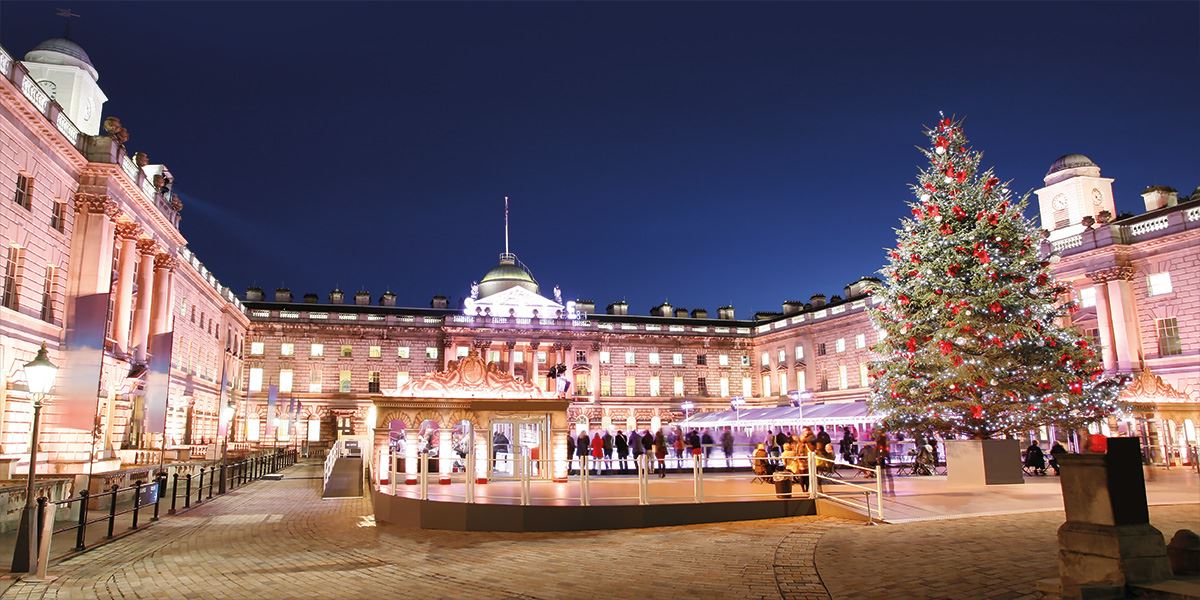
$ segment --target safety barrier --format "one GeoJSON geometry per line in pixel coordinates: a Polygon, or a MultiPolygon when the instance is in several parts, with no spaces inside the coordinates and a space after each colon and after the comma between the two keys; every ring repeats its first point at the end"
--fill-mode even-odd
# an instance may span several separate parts
{"type": "Polygon", "coordinates": [[[884,517],[882,485],[883,477],[882,469],[878,464],[872,469],[856,465],[840,463],[809,451],[809,475],[811,479],[810,486],[814,493],[815,498],[826,499],[865,513],[868,523],[873,524],[876,518],[882,521],[884,517]],[[831,473],[838,467],[856,469],[874,478],[874,487],[851,482],[822,472],[831,473]],[[865,496],[861,503],[846,497],[851,494],[857,495],[856,491],[846,494],[833,494],[822,490],[825,484],[844,486],[860,491],[865,496]],[[872,507],[871,494],[875,494],[876,514],[872,517],[872,507]]]}

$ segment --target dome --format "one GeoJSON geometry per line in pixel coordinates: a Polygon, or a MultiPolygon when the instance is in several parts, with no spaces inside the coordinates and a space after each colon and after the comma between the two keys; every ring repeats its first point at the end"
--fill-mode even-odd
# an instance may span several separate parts
{"type": "Polygon", "coordinates": [[[1090,158],[1085,155],[1076,153],[1072,153],[1063,156],[1054,161],[1047,173],[1047,176],[1060,171],[1069,169],[1087,167],[1099,168],[1090,158]]]}
{"type": "Polygon", "coordinates": [[[35,63],[61,65],[78,67],[88,72],[94,80],[98,80],[98,73],[86,52],[77,43],[65,38],[51,38],[40,43],[25,55],[24,60],[35,63]]]}
{"type": "Polygon", "coordinates": [[[479,282],[479,297],[482,298],[513,287],[523,287],[535,293],[539,293],[539,287],[533,276],[523,265],[519,264],[514,254],[502,254],[498,265],[489,270],[479,282]]]}

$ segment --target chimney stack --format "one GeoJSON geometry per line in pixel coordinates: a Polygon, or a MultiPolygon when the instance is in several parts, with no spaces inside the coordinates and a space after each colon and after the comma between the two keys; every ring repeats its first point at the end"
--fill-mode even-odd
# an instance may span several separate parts
{"type": "Polygon", "coordinates": [[[1178,191],[1168,186],[1160,185],[1153,185],[1146,188],[1141,194],[1144,200],[1146,212],[1172,206],[1176,206],[1178,202],[1178,191]]]}

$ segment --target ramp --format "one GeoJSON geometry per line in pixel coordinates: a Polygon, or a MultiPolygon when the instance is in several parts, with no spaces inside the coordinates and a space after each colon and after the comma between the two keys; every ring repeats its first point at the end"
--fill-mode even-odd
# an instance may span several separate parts
{"type": "Polygon", "coordinates": [[[335,460],[325,479],[322,499],[345,498],[356,498],[363,497],[364,493],[363,461],[362,457],[340,457],[335,460]]]}

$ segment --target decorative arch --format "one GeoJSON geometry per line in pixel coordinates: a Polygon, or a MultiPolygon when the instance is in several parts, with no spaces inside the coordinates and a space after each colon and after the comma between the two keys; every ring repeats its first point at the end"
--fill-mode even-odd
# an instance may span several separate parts
{"type": "Polygon", "coordinates": [[[399,420],[407,427],[411,427],[415,425],[414,421],[414,417],[410,412],[399,409],[388,409],[388,410],[380,412],[375,425],[375,430],[388,429],[392,421],[399,420]]]}

